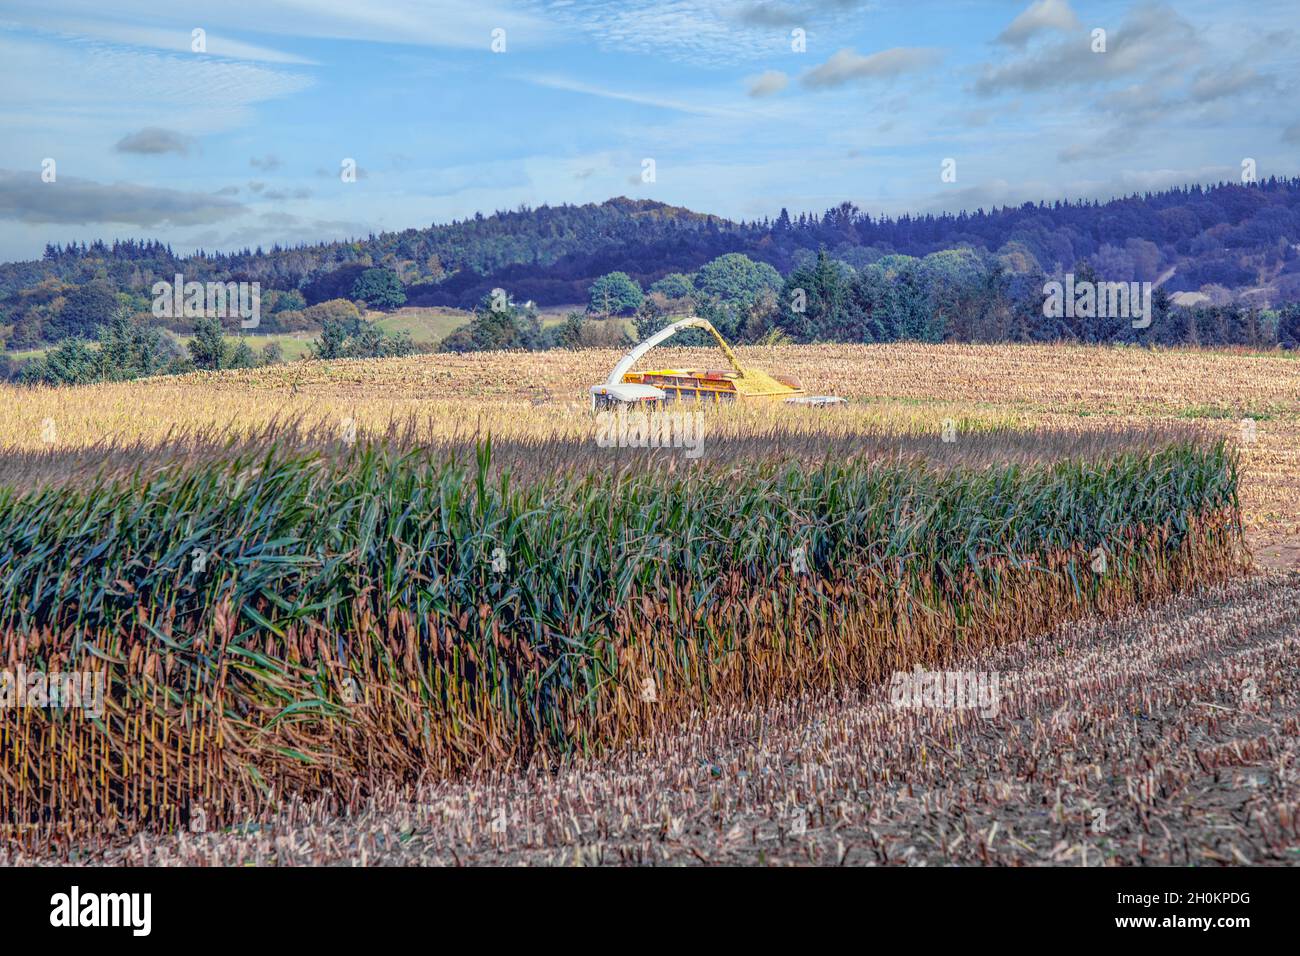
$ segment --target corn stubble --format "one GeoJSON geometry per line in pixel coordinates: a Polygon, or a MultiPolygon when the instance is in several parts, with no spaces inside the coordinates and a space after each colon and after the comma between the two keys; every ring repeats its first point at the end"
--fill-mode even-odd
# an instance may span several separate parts
{"type": "MultiPolygon", "coordinates": [[[[895,865],[1294,865],[1300,852],[1300,667],[1300,575],[1244,577],[1104,618],[1089,616],[1036,637],[965,657],[960,667],[1002,677],[996,716],[973,709],[898,708],[887,685],[853,695],[807,695],[760,706],[728,704],[693,714],[684,724],[596,759],[573,759],[556,773],[494,771],[382,789],[363,798],[299,800],[225,830],[140,835],[79,859],[111,865],[187,866],[342,865],[895,865]]],[[[0,865],[47,862],[50,857],[0,849],[0,865]]]]}
{"type": "Polygon", "coordinates": [[[1236,455],[1223,444],[1173,436],[1154,451],[1106,447],[1098,454],[994,464],[833,451],[814,464],[805,450],[755,461],[746,445],[690,469],[669,453],[591,454],[568,470],[536,468],[539,447],[513,447],[495,459],[490,443],[434,450],[375,440],[320,455],[291,440],[262,442],[79,484],[0,491],[0,642],[9,668],[103,672],[108,688],[103,719],[38,708],[0,709],[0,814],[18,836],[71,841],[187,826],[198,812],[216,826],[295,797],[344,799],[423,777],[554,765],[655,737],[703,709],[863,688],[900,669],[941,666],[971,652],[1038,634],[1093,609],[1107,612],[1239,572],[1243,564],[1236,455]],[[1104,574],[1091,567],[1098,546],[1107,553],[1104,574]]]}

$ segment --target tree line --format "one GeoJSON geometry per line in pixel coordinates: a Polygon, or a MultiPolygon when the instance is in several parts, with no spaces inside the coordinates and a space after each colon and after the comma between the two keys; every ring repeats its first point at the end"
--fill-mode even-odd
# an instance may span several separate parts
{"type": "Polygon", "coordinates": [[[200,368],[242,367],[279,359],[274,348],[256,351],[236,339],[222,352],[194,318],[151,316],[151,287],[158,280],[258,282],[262,287],[260,332],[318,332],[310,354],[324,358],[402,354],[414,348],[408,338],[388,336],[362,318],[367,308],[392,309],[405,304],[444,304],[473,308],[473,320],[442,343],[447,350],[618,345],[687,310],[710,318],[726,337],[745,343],[775,336],[794,341],[1063,341],[1296,347],[1295,313],[1300,291],[1300,179],[1271,179],[1255,184],[1196,185],[1112,200],[1044,203],[941,215],[874,217],[845,202],[819,214],[782,212],[773,220],[734,222],[651,201],[618,199],[596,205],[525,208],[351,242],[179,256],[167,245],[151,241],[51,244],[39,262],[0,264],[0,347],[12,351],[55,347],[42,358],[6,370],[34,381],[81,381],[200,368]],[[1044,308],[1044,283],[1068,272],[1082,280],[1155,284],[1151,322],[1140,325],[1110,315],[1054,315],[1044,308]],[[586,301],[586,310],[543,329],[536,306],[586,301]],[[193,337],[184,348],[164,332],[193,337]]]}
{"type": "MultiPolygon", "coordinates": [[[[1236,303],[1177,306],[1164,288],[1153,289],[1149,317],[1096,308],[1058,315],[1046,307],[1048,278],[1041,271],[1025,272],[1014,259],[964,248],[917,257],[891,255],[857,269],[823,251],[784,277],[770,266],[738,253],[724,254],[691,273],[672,273],[644,288],[628,273],[617,271],[600,277],[588,288],[587,323],[608,326],[600,344],[618,345],[614,331],[624,325],[590,320],[630,319],[639,341],[685,313],[706,317],[727,339],[745,344],[761,341],[883,343],[898,341],[945,342],[1062,342],[1175,346],[1237,346],[1255,349],[1300,348],[1300,303],[1267,309],[1236,303]]],[[[535,309],[488,295],[478,303],[473,321],[442,344],[444,350],[505,349],[543,349],[565,344],[538,327],[535,309]]],[[[594,341],[595,332],[581,333],[583,316],[572,313],[564,325],[570,342],[594,341]]],[[[1104,280],[1087,261],[1074,276],[1076,283],[1100,285],[1104,280]]],[[[699,330],[688,330],[681,341],[708,344],[699,330]]]]}
{"type": "Polygon", "coordinates": [[[846,201],[820,213],[780,211],[776,218],[737,222],[649,200],[614,199],[598,204],[528,207],[347,241],[178,255],[167,245],[151,241],[50,244],[40,261],[0,264],[0,311],[12,311],[16,295],[50,280],[80,286],[99,279],[119,292],[145,293],[152,282],[182,273],[188,280],[259,281],[266,290],[301,291],[307,305],[350,295],[358,278],[370,267],[390,270],[410,304],[471,308],[495,286],[510,289],[517,300],[552,305],[580,302],[594,279],[609,272],[624,271],[646,287],[669,273],[687,273],[728,252],[741,252],[787,275],[825,248],[832,257],[857,269],[891,254],[917,256],[964,247],[1017,257],[1027,269],[1064,273],[1086,259],[1108,279],[1152,281],[1173,269],[1163,286],[1170,292],[1196,292],[1208,286],[1233,290],[1266,287],[1273,302],[1300,301],[1300,269],[1294,248],[1300,241],[1300,178],[1272,178],[1251,184],[1192,185],[1110,199],[1042,202],[954,213],[893,216],[869,213],[846,201]]]}

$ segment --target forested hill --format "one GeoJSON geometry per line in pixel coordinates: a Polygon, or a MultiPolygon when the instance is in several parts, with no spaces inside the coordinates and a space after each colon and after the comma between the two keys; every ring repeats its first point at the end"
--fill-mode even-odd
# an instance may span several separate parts
{"type": "Polygon", "coordinates": [[[1109,281],[1158,280],[1168,292],[1209,290],[1272,304],[1300,300],[1300,178],[1245,185],[1192,186],[1110,200],[1042,203],[956,214],[883,217],[844,203],[821,214],[780,212],[775,218],[740,223],[652,201],[618,198],[599,204],[542,206],[343,242],[176,257],[167,246],[152,241],[51,245],[41,261],[0,264],[0,325],[24,291],[52,279],[76,285],[104,279],[119,292],[145,293],[155,280],[183,272],[185,278],[260,281],[265,289],[300,289],[309,303],[347,295],[364,268],[381,265],[397,272],[410,304],[471,306],[493,287],[504,287],[516,301],[534,300],[543,305],[584,301],[595,277],[622,270],[646,285],[669,273],[690,271],[726,252],[742,252],[787,274],[823,248],[834,258],[858,268],[893,253],[917,256],[963,246],[997,256],[1005,269],[1029,274],[1065,272],[1087,260],[1095,273],[1109,281]]]}

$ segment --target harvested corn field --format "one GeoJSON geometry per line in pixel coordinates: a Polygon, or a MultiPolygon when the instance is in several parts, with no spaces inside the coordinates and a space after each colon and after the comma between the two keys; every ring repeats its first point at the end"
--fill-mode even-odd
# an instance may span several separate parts
{"type": "MultiPolygon", "coordinates": [[[[135,860],[120,848],[189,846],[179,834],[269,826],[291,807],[386,813],[397,793],[451,793],[473,781],[535,781],[610,765],[705,726],[745,735],[748,721],[821,722],[886,692],[899,674],[971,670],[964,662],[1013,646],[1030,655],[1058,646],[1063,626],[1131,612],[1241,577],[1256,552],[1294,533],[1286,469],[1297,453],[1297,402],[1286,357],[1013,347],[816,347],[753,350],[755,361],[794,370],[813,392],[840,392],[849,404],[825,410],[762,404],[707,409],[698,460],[677,448],[607,447],[574,381],[592,379],[603,358],[592,354],[453,356],[338,363],[56,390],[9,390],[17,409],[0,435],[0,632],[8,668],[93,673],[106,689],[96,720],[56,708],[0,709],[0,809],[13,855],[135,860]],[[1213,405],[1208,376],[1256,375],[1253,395],[1220,390],[1213,405]],[[506,363],[522,363],[515,386],[503,386],[506,363]],[[1152,385],[1151,362],[1178,373],[1152,385]]],[[[660,862],[678,859],[665,843],[604,854],[576,826],[572,842],[549,835],[504,847],[482,835],[428,837],[428,852],[503,862],[660,862]]],[[[750,862],[870,862],[814,843],[760,848],[750,862]]],[[[740,861],[690,844],[693,860],[740,861]]],[[[948,859],[985,861],[972,842],[948,859]]]]}

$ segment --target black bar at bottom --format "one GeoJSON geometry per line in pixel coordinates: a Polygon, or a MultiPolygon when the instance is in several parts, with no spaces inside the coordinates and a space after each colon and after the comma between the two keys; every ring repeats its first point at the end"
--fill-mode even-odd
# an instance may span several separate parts
{"type": "Polygon", "coordinates": [[[928,944],[948,938],[970,942],[993,933],[1050,930],[1052,939],[1183,939],[1193,934],[1228,943],[1261,928],[1271,935],[1291,928],[1297,873],[1288,868],[1159,869],[1054,868],[1033,870],[932,868],[775,870],[702,868],[682,872],[565,870],[543,874],[527,869],[121,869],[66,867],[0,870],[0,921],[7,945],[29,937],[101,939],[132,945],[256,943],[258,947],[326,939],[334,946],[394,942],[406,934],[443,941],[447,931],[480,935],[484,944],[508,945],[532,934],[622,945],[630,939],[703,942],[715,938],[731,947],[750,939],[768,944],[787,935],[803,947],[853,934],[919,932],[928,944]],[[81,926],[89,921],[116,922],[115,926],[81,926]]]}

